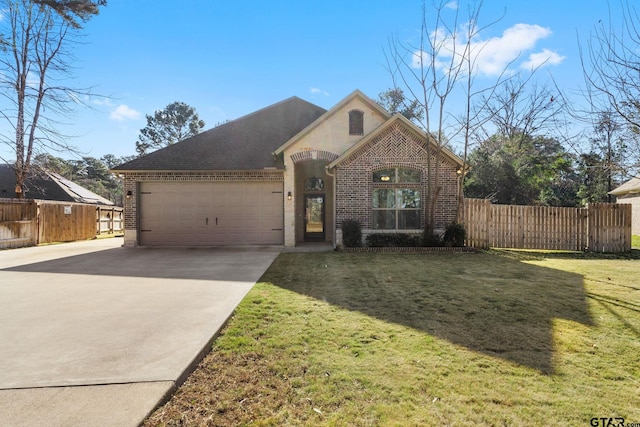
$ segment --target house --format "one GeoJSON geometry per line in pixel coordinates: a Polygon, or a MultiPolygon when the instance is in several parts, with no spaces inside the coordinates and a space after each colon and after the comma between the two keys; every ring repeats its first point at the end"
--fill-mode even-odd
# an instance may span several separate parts
{"type": "Polygon", "coordinates": [[[615,195],[617,199],[617,203],[624,204],[632,204],[632,234],[636,235],[640,235],[640,177],[634,177],[621,185],[610,192],[611,195],[615,195]]]}
{"type": "MultiPolygon", "coordinates": [[[[72,181],[65,178],[59,174],[47,171],[40,171],[30,175],[25,182],[25,198],[32,199],[82,203],[88,204],[107,205],[112,206],[113,202],[96,194],[72,181]]],[[[12,165],[4,164],[0,164],[0,198],[15,198],[16,181],[15,172],[12,165]]]]}
{"type": "Polygon", "coordinates": [[[364,235],[376,232],[422,232],[426,215],[427,183],[435,179],[441,188],[435,209],[435,229],[442,230],[454,219],[457,209],[458,171],[462,164],[461,160],[446,149],[442,151],[439,177],[427,176],[427,158],[433,155],[433,142],[417,127],[401,115],[391,115],[357,89],[328,111],[295,96],[119,166],[111,170],[124,179],[125,203],[125,246],[180,245],[275,245],[294,246],[300,242],[319,241],[341,244],[341,223],[351,219],[360,221],[364,235]]]}

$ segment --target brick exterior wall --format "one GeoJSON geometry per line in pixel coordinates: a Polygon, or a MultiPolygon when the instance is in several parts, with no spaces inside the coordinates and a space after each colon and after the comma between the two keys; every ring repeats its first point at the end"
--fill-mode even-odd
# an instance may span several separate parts
{"type": "MultiPolygon", "coordinates": [[[[423,225],[427,216],[427,187],[430,180],[427,173],[427,161],[429,154],[426,148],[425,139],[417,136],[400,123],[397,122],[336,166],[336,195],[337,199],[336,220],[338,243],[341,243],[341,225],[344,220],[358,220],[363,228],[363,237],[374,232],[390,232],[385,230],[373,230],[372,225],[373,221],[372,198],[374,187],[372,176],[374,170],[398,167],[417,169],[421,171],[421,221],[423,225]]],[[[442,232],[448,223],[455,219],[457,208],[457,188],[458,184],[457,171],[458,165],[446,158],[441,158],[439,175],[436,184],[442,188],[436,202],[435,217],[435,230],[442,232]]],[[[432,175],[431,179],[435,179],[435,164],[432,152],[432,175]]],[[[411,230],[401,230],[401,232],[411,232],[411,230]]],[[[381,184],[376,184],[375,188],[379,188],[381,184]]]]}
{"type": "Polygon", "coordinates": [[[131,191],[131,196],[125,197],[124,204],[124,214],[125,246],[137,246],[138,216],[138,208],[137,204],[138,196],[138,183],[143,182],[261,182],[283,182],[283,170],[264,170],[262,171],[218,171],[208,172],[204,171],[198,172],[176,171],[172,172],[168,171],[152,171],[124,172],[124,195],[131,191]]]}

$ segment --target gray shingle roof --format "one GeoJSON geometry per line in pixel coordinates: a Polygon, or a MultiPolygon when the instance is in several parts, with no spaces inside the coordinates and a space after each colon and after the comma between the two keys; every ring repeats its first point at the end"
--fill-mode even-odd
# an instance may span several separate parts
{"type": "MultiPolygon", "coordinates": [[[[96,194],[85,188],[55,173],[44,171],[38,171],[31,174],[27,179],[25,183],[25,198],[34,199],[84,203],[107,205],[113,205],[113,202],[96,194]]],[[[6,164],[0,164],[0,198],[14,198],[16,183],[14,168],[10,165],[6,164]]]]}
{"type": "Polygon", "coordinates": [[[253,170],[274,167],[283,168],[282,159],[275,160],[272,154],[275,150],[327,111],[320,107],[296,97],[292,97],[285,100],[219,126],[177,143],[113,168],[114,171],[167,170],[253,170]]]}

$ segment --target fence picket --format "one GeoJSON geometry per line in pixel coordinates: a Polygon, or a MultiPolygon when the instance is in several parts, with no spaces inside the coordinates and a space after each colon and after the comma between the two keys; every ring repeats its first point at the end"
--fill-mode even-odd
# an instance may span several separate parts
{"type": "Polygon", "coordinates": [[[464,224],[467,231],[467,245],[480,248],[495,247],[529,249],[570,250],[582,250],[587,249],[600,252],[622,252],[631,250],[631,205],[599,203],[590,204],[585,208],[577,208],[507,205],[494,205],[483,199],[464,199],[464,224]]]}
{"type": "Polygon", "coordinates": [[[59,242],[90,239],[102,233],[123,232],[122,208],[113,206],[100,206],[85,204],[37,200],[0,199],[0,249],[25,247],[43,243],[59,242]],[[109,214],[109,218],[101,217],[105,212],[109,214]]]}

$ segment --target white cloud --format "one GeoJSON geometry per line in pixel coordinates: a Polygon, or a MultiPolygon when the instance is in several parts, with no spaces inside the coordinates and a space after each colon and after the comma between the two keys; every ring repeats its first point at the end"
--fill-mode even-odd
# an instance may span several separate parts
{"type": "Polygon", "coordinates": [[[541,52],[529,54],[529,60],[521,64],[521,69],[532,70],[538,68],[545,65],[557,65],[561,63],[566,57],[562,56],[555,52],[546,49],[541,52]]]}
{"type": "MultiPolygon", "coordinates": [[[[552,32],[549,28],[528,24],[517,24],[503,31],[501,36],[487,39],[473,38],[470,44],[470,49],[474,63],[474,71],[480,75],[491,76],[496,76],[502,73],[521,57],[524,53],[533,49],[539,41],[550,36],[552,32]]],[[[438,46],[438,54],[434,62],[440,70],[446,72],[452,64],[461,60],[458,56],[462,55],[466,48],[466,40],[464,36],[468,31],[469,22],[457,32],[455,43],[450,34],[445,34],[441,32],[431,34],[434,45],[438,46]]],[[[519,66],[523,68],[530,68],[532,64],[540,64],[546,60],[548,65],[557,65],[565,58],[550,50],[544,48],[543,52],[531,54],[528,60],[519,66]]],[[[421,60],[425,61],[426,66],[430,61],[427,52],[415,51],[412,60],[412,65],[418,69],[421,60]]]]}
{"type": "Polygon", "coordinates": [[[133,109],[126,105],[122,104],[117,107],[111,112],[110,117],[113,120],[121,122],[128,120],[133,120],[138,119],[141,115],[141,113],[133,109]]]}
{"type": "Polygon", "coordinates": [[[311,87],[310,89],[310,93],[314,95],[321,94],[319,95],[329,96],[329,93],[326,91],[322,89],[314,87],[311,87]]]}
{"type": "Polygon", "coordinates": [[[113,107],[114,105],[110,99],[108,98],[96,98],[98,99],[94,99],[91,101],[94,105],[101,106],[113,107]]]}
{"type": "Polygon", "coordinates": [[[451,1],[445,4],[445,8],[451,9],[453,10],[457,10],[458,8],[458,2],[456,1],[451,1]]]}

